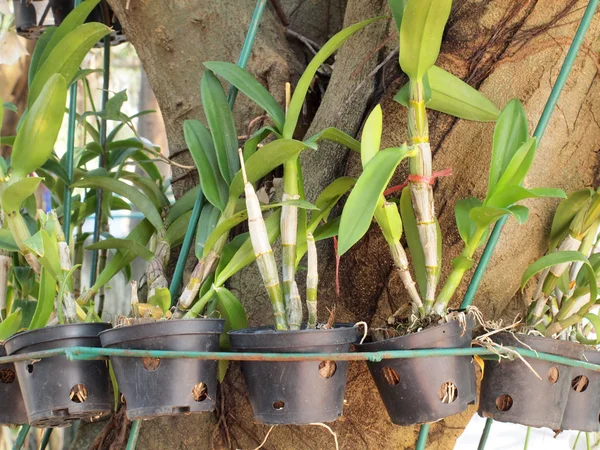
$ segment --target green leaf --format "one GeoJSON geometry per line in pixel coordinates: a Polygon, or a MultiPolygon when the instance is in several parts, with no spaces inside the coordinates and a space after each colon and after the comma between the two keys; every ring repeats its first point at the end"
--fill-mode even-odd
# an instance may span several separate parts
{"type": "Polygon", "coordinates": [[[348,177],[344,176],[336,179],[321,191],[315,202],[315,207],[320,211],[312,213],[311,219],[308,225],[308,230],[314,233],[315,230],[321,221],[326,221],[332,209],[338,202],[356,183],[357,179],[353,177],[348,177]]]}
{"type": "MultiPolygon", "coordinates": [[[[438,111],[463,119],[481,122],[492,122],[497,120],[500,114],[500,110],[480,92],[452,74],[434,65],[427,72],[427,77],[431,91],[431,99],[426,103],[427,108],[438,111]]],[[[393,99],[397,102],[408,108],[410,87],[408,82],[400,90],[393,99]]]]}
{"type": "MultiPolygon", "coordinates": [[[[248,181],[254,183],[277,167],[281,165],[286,161],[295,158],[303,149],[307,148],[306,144],[297,140],[287,139],[278,139],[267,144],[261,148],[248,159],[245,163],[248,181]]],[[[230,185],[229,194],[230,199],[237,199],[244,191],[244,186],[241,172],[238,172],[235,176],[230,185]]]]}
{"type": "Polygon", "coordinates": [[[86,249],[91,250],[112,249],[123,250],[127,250],[129,255],[136,255],[133,257],[140,257],[146,261],[152,261],[154,258],[154,254],[143,245],[130,239],[108,238],[110,239],[105,239],[87,246],[86,249]]]}
{"type": "MultiPolygon", "coordinates": [[[[225,245],[222,252],[217,267],[216,272],[217,276],[229,263],[233,257],[244,243],[245,243],[249,236],[249,232],[245,232],[238,235],[225,245]]],[[[205,282],[205,284],[210,281],[209,287],[210,285],[211,287],[215,280],[215,273],[205,282]]],[[[201,288],[200,297],[207,291],[203,293],[201,288]]]]}
{"type": "Polygon", "coordinates": [[[486,206],[502,208],[506,208],[513,204],[525,199],[534,198],[566,198],[566,195],[562,189],[552,188],[536,188],[528,189],[518,185],[514,185],[503,189],[498,188],[494,193],[490,199],[485,202],[486,206]]]}
{"type": "Polygon", "coordinates": [[[50,274],[46,268],[42,267],[39,286],[39,293],[37,301],[37,304],[33,318],[29,326],[30,330],[41,328],[44,328],[47,324],[54,309],[54,302],[56,294],[56,288],[57,282],[50,274]]]}
{"type": "Polygon", "coordinates": [[[418,82],[422,80],[428,70],[435,64],[440,50],[443,32],[451,10],[452,0],[408,0],[404,13],[400,30],[400,64],[402,71],[406,73],[411,80],[418,82]]]}
{"type": "Polygon", "coordinates": [[[138,208],[157,230],[164,227],[161,217],[152,201],[133,187],[121,181],[109,177],[101,176],[87,176],[73,184],[73,187],[101,189],[116,193],[126,198],[138,208]]]}
{"type": "Polygon", "coordinates": [[[537,141],[534,136],[523,143],[516,152],[510,161],[504,172],[501,176],[496,186],[495,191],[499,191],[507,187],[514,186],[518,186],[522,184],[533,162],[537,147],[537,141]]]}
{"type": "Polygon", "coordinates": [[[600,342],[600,317],[593,313],[589,313],[584,316],[585,320],[586,319],[591,323],[594,330],[595,336],[596,334],[596,339],[589,339],[584,336],[579,332],[576,333],[576,338],[579,343],[586,345],[597,346],[600,342]]]}
{"type": "Polygon", "coordinates": [[[99,2],[101,0],[86,0],[81,3],[69,13],[55,30],[47,44],[44,46],[44,50],[39,60],[39,66],[43,65],[46,60],[57,45],[60,42],[73,31],[83,24],[89,15],[99,2]]]}
{"type": "Polygon", "coordinates": [[[593,280],[590,284],[590,299],[597,299],[598,295],[597,289],[597,280],[596,275],[592,266],[586,257],[581,253],[577,251],[562,251],[560,252],[554,252],[541,257],[529,266],[524,273],[521,280],[521,289],[523,289],[529,280],[536,274],[546,269],[559,264],[575,262],[582,262],[588,274],[588,280],[593,280]]]}
{"type": "Polygon", "coordinates": [[[208,242],[209,237],[211,236],[218,222],[221,215],[220,211],[212,205],[206,204],[202,209],[197,227],[195,239],[195,254],[197,259],[201,259],[204,254],[205,246],[208,242]]]}
{"type": "Polygon", "coordinates": [[[361,150],[360,142],[342,131],[334,127],[329,127],[306,139],[304,142],[307,146],[317,151],[318,149],[317,143],[321,141],[330,141],[344,146],[356,152],[360,152],[361,150]]]}
{"type": "Polygon", "coordinates": [[[20,250],[19,249],[9,229],[0,228],[0,249],[12,252],[16,252],[20,250]]]}
{"type": "Polygon", "coordinates": [[[355,33],[371,23],[384,17],[371,18],[350,26],[342,30],[335,35],[328,41],[324,45],[313,58],[304,71],[293,93],[288,109],[282,133],[283,137],[287,139],[292,138],[297,125],[305,98],[316,73],[320,66],[351,36],[355,33]]]}
{"type": "Polygon", "coordinates": [[[56,74],[50,77],[26,115],[17,134],[12,150],[11,163],[14,175],[21,178],[41,167],[50,157],[62,123],[67,92],[65,79],[61,75],[56,74]]]}
{"type": "Polygon", "coordinates": [[[164,315],[171,307],[171,297],[170,292],[168,288],[159,288],[155,290],[155,294],[147,300],[150,305],[157,306],[162,310],[164,315]]]}
{"type": "Polygon", "coordinates": [[[396,168],[402,160],[411,154],[407,146],[396,148],[391,148],[378,152],[365,167],[354,188],[348,198],[342,213],[339,233],[338,252],[341,256],[350,249],[369,229],[376,207],[396,168]]]}
{"type": "Polygon", "coordinates": [[[492,154],[489,177],[488,192],[486,198],[490,198],[494,191],[499,180],[506,170],[510,162],[523,143],[527,140],[528,134],[528,127],[526,115],[522,105],[518,100],[512,99],[503,110],[497,122],[494,130],[492,154]]]}
{"type": "Polygon", "coordinates": [[[401,27],[402,21],[403,16],[406,5],[408,2],[408,0],[388,0],[388,3],[392,12],[392,16],[393,16],[396,27],[399,33],[401,27]]]}
{"type": "Polygon", "coordinates": [[[523,218],[524,211],[520,209],[525,207],[521,207],[516,209],[506,208],[500,208],[488,206],[480,206],[472,208],[469,215],[471,219],[475,221],[480,228],[485,228],[497,221],[503,216],[509,214],[513,214],[520,223],[523,218]]]}
{"type": "Polygon", "coordinates": [[[212,137],[220,171],[225,181],[230,184],[235,175],[239,171],[240,167],[238,152],[238,140],[233,115],[222,87],[215,75],[209,70],[205,70],[201,80],[201,99],[212,137]]]}
{"type": "Polygon", "coordinates": [[[410,253],[413,269],[414,267],[415,276],[421,296],[425,298],[427,273],[426,269],[424,251],[420,239],[416,220],[412,204],[409,187],[402,189],[400,204],[400,209],[406,238],[410,253]]]}
{"type": "Polygon", "coordinates": [[[529,214],[529,210],[527,207],[520,205],[513,205],[508,208],[509,212],[516,218],[517,222],[521,225],[526,222],[527,219],[529,214]]]}
{"type": "Polygon", "coordinates": [[[401,219],[397,204],[392,202],[385,202],[384,196],[380,196],[380,201],[375,209],[374,216],[378,224],[387,243],[392,244],[398,243],[402,235],[403,228],[401,219]]]}
{"type": "Polygon", "coordinates": [[[126,89],[116,93],[111,97],[107,101],[105,110],[103,111],[107,120],[112,120],[121,121],[123,118],[121,112],[122,107],[124,103],[128,100],[126,89]]]}
{"type": "MultiPolygon", "coordinates": [[[[224,333],[220,335],[220,349],[227,351],[231,349],[230,339],[227,333],[232,330],[247,328],[248,324],[246,313],[244,307],[233,293],[223,287],[216,288],[216,294],[217,298],[216,305],[216,309],[220,314],[221,318],[225,319],[225,328],[224,333]]],[[[225,376],[229,362],[221,360],[219,366],[218,381],[222,382],[225,376]]]]}
{"type": "Polygon", "coordinates": [[[22,316],[22,310],[19,308],[10,314],[5,320],[0,323],[0,342],[4,341],[15,334],[19,330],[21,326],[22,316]]]}
{"type": "Polygon", "coordinates": [[[570,193],[565,200],[561,201],[555,212],[551,228],[549,243],[549,251],[553,251],[569,232],[570,225],[579,210],[585,206],[594,192],[592,189],[587,188],[570,193]]]}
{"type": "Polygon", "coordinates": [[[322,225],[318,226],[313,234],[316,242],[326,239],[339,235],[339,225],[341,217],[337,217],[333,219],[322,225]]]}
{"type": "MultiPolygon", "coordinates": [[[[192,210],[195,202],[196,197],[199,195],[203,196],[203,193],[199,184],[188,191],[180,198],[170,207],[165,219],[165,224],[168,228],[177,218],[188,211],[192,210]]],[[[200,202],[203,203],[203,197],[200,202]]]]}
{"type": "Polygon", "coordinates": [[[11,215],[17,213],[20,209],[22,202],[31,195],[33,195],[37,189],[42,179],[34,176],[29,178],[25,178],[12,184],[7,187],[2,196],[2,208],[6,214],[11,215]]]}
{"type": "Polygon", "coordinates": [[[285,114],[282,108],[268,91],[250,74],[242,68],[234,64],[226,62],[210,61],[203,63],[209,70],[220,76],[243,93],[259,106],[266,111],[273,121],[278,130],[282,129],[285,118],[285,114]]]}
{"type": "Polygon", "coordinates": [[[228,186],[220,173],[212,138],[210,133],[206,127],[199,121],[195,120],[184,120],[184,134],[187,145],[197,167],[199,174],[202,190],[208,201],[223,212],[228,199],[228,186]]]}
{"type": "Polygon", "coordinates": [[[251,156],[258,150],[258,145],[272,133],[276,133],[275,129],[271,127],[263,127],[255,132],[244,144],[243,154],[245,161],[251,156]]]}
{"type": "MultiPolygon", "coordinates": [[[[215,286],[218,287],[223,286],[226,281],[234,274],[253,262],[256,259],[250,238],[247,237],[246,241],[242,244],[229,263],[222,270],[215,279],[215,286]]],[[[280,224],[281,210],[277,208],[270,216],[265,219],[265,223],[270,243],[272,244],[279,236],[280,232],[280,224]]]]}
{"type": "Polygon", "coordinates": [[[171,248],[175,247],[181,244],[183,241],[189,225],[192,212],[193,211],[189,211],[184,214],[175,220],[173,224],[168,228],[163,239],[168,242],[171,248]]]}
{"type": "MultiPolygon", "coordinates": [[[[95,284],[89,289],[95,292],[97,292],[99,288],[105,285],[118,273],[135,259],[137,255],[130,250],[124,249],[118,251],[110,260],[103,271],[99,274],[95,284]]],[[[127,235],[126,239],[133,241],[143,246],[146,245],[155,231],[150,222],[146,219],[135,226],[133,230],[127,235]]]]}
{"type": "Polygon", "coordinates": [[[466,271],[471,269],[472,268],[474,264],[474,260],[465,256],[460,256],[451,260],[452,265],[455,269],[460,270],[466,271]]]}
{"type": "Polygon", "coordinates": [[[475,221],[470,217],[470,213],[473,208],[482,206],[482,202],[478,199],[473,197],[463,199],[456,202],[455,211],[455,215],[458,232],[463,242],[467,244],[476,231],[477,225],[475,221]]]}
{"type": "Polygon", "coordinates": [[[28,105],[31,106],[35,101],[50,77],[57,73],[63,76],[67,83],[70,84],[83,60],[91,48],[103,37],[107,35],[111,32],[110,28],[98,22],[83,24],[69,33],[54,47],[37,72],[30,87],[28,98],[28,105]]]}
{"type": "Polygon", "coordinates": [[[363,169],[367,164],[379,151],[382,132],[383,121],[381,105],[377,105],[369,115],[364,125],[361,140],[361,160],[363,169]]]}
{"type": "Polygon", "coordinates": [[[137,187],[150,199],[155,206],[159,209],[168,207],[170,203],[168,199],[164,193],[155,182],[148,177],[139,175],[135,173],[125,171],[120,174],[120,178],[126,180],[130,181],[137,187]]]}
{"type": "MultiPolygon", "coordinates": [[[[233,228],[244,221],[248,218],[248,213],[245,209],[221,221],[215,228],[215,226],[206,239],[197,235],[197,244],[200,242],[203,248],[201,257],[206,257],[214,247],[217,241],[224,235],[228,233],[233,228]]],[[[309,209],[313,210],[317,207],[304,200],[289,200],[284,202],[261,205],[261,210],[266,211],[272,209],[278,208],[284,205],[296,206],[304,210],[309,209]]],[[[199,226],[198,230],[204,229],[199,226]]],[[[208,229],[210,227],[204,227],[208,229]]]]}
{"type": "Polygon", "coordinates": [[[57,240],[55,231],[53,231],[51,236],[46,230],[42,229],[29,238],[24,241],[25,245],[38,256],[38,260],[42,266],[46,269],[53,278],[59,280],[61,278],[61,267],[57,240]]]}
{"type": "Polygon", "coordinates": [[[45,50],[49,43],[52,39],[57,30],[57,27],[48,27],[42,34],[35,44],[34,50],[31,58],[30,65],[28,73],[28,86],[31,86],[37,71],[40,66],[39,62],[45,50]]]}

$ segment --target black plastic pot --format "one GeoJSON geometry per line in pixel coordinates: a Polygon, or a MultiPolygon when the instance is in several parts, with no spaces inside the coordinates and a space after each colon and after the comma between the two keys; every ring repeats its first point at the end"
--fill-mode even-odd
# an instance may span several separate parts
{"type": "MultiPolygon", "coordinates": [[[[59,26],[65,18],[74,8],[74,0],[12,0],[15,14],[15,26],[18,34],[23,37],[30,39],[38,39],[45,29],[50,26],[59,26]]],[[[120,24],[107,2],[103,0],[93,9],[86,21],[87,22],[98,22],[106,24],[114,29],[110,36],[111,46],[127,41],[120,24]]],[[[101,46],[102,42],[96,45],[101,46]]]]}
{"type": "MultiPolygon", "coordinates": [[[[16,370],[24,400],[29,422],[34,427],[56,427],[67,426],[76,420],[92,420],[108,414],[112,411],[114,401],[107,360],[69,361],[62,355],[39,360],[23,361],[15,363],[16,370]]],[[[11,355],[75,346],[100,347],[98,333],[109,328],[110,324],[90,323],[80,323],[44,328],[20,333],[5,341],[6,352],[11,355]]]]}
{"type": "MultiPolygon", "coordinates": [[[[504,359],[500,361],[486,360],[480,392],[479,415],[502,422],[510,422],[535,427],[546,427],[556,430],[562,429],[563,415],[566,407],[574,372],[571,367],[551,362],[529,358],[524,358],[531,367],[527,366],[521,359],[517,358],[511,361],[504,359]],[[542,379],[537,377],[532,370],[532,367],[542,379]]],[[[519,334],[515,336],[504,332],[492,336],[494,342],[507,346],[532,349],[537,351],[580,360],[584,349],[582,345],[572,342],[519,334]]],[[[594,414],[598,414],[597,408],[594,414]]]]}
{"type": "MultiPolygon", "coordinates": [[[[27,423],[27,417],[24,403],[15,369],[13,364],[0,364],[0,404],[3,406],[0,409],[0,425],[19,425],[27,423]]],[[[0,343],[0,357],[6,356],[6,352],[3,345],[0,343]]]]}
{"type": "MultiPolygon", "coordinates": [[[[296,361],[292,362],[276,361],[242,361],[241,366],[248,390],[250,400],[256,420],[266,424],[290,424],[299,425],[320,422],[332,422],[342,415],[344,396],[347,378],[348,361],[296,361]]],[[[304,329],[296,331],[276,331],[271,327],[264,327],[240,330],[229,332],[233,351],[268,353],[319,353],[348,352],[351,344],[358,340],[359,329],[349,324],[336,324],[333,329],[304,329]]]]}
{"type": "MultiPolygon", "coordinates": [[[[120,390],[124,396],[127,407],[127,416],[130,420],[147,419],[159,416],[168,416],[213,411],[215,406],[218,361],[186,359],[119,357],[110,357],[120,390]]],[[[125,349],[214,352],[219,350],[219,336],[224,330],[224,319],[197,319],[165,321],[120,327],[105,331],[99,334],[103,347],[125,349]]]]}
{"type": "MultiPolygon", "coordinates": [[[[571,370],[571,382],[567,405],[564,412],[561,428],[567,430],[575,430],[589,432],[600,432],[600,374],[599,372],[572,367],[571,370]]],[[[584,353],[584,360],[596,364],[600,364],[600,352],[593,350],[586,350],[584,353]]]]}
{"type": "MultiPolygon", "coordinates": [[[[471,356],[445,356],[441,357],[424,357],[405,359],[387,359],[380,362],[366,362],[391,420],[396,425],[408,425],[432,422],[461,412],[476,401],[477,394],[474,370],[471,356]]],[[[412,334],[355,346],[357,350],[363,352],[374,351],[446,348],[468,348],[471,344],[472,329],[474,325],[472,318],[468,318],[466,329],[457,320],[412,334]]]]}

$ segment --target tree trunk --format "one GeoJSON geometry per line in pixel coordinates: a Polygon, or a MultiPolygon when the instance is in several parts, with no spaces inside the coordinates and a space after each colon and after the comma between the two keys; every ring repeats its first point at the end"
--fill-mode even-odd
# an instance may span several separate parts
{"type": "MultiPolygon", "coordinates": [[[[486,93],[500,108],[514,97],[523,100],[533,132],[587,2],[580,0],[455,0],[438,64],[486,93]]],[[[201,118],[199,87],[203,61],[216,59],[236,62],[254,5],[253,0],[189,1],[109,0],[142,60],[164,116],[172,159],[189,164],[181,126],[184,118],[201,118]]],[[[395,146],[406,140],[406,111],[391,99],[405,81],[394,55],[373,74],[373,70],[397,49],[397,34],[390,19],[375,23],[351,38],[337,56],[331,81],[312,123],[310,132],[334,125],[356,136],[366,115],[376,103],[382,102],[384,118],[383,146],[395,146]]],[[[597,153],[600,146],[600,93],[598,82],[600,19],[596,15],[525,184],[532,187],[559,187],[568,191],[598,184],[597,153]]],[[[462,245],[455,226],[454,207],[456,200],[470,196],[484,198],[491,152],[493,124],[477,124],[432,113],[430,130],[435,170],[452,167],[454,176],[440,179],[435,188],[436,207],[444,239],[442,283],[462,245]]],[[[365,320],[375,327],[394,309],[407,303],[407,296],[391,265],[386,246],[375,227],[341,262],[341,296],[335,295],[334,263],[329,242],[321,247],[320,318],[325,317],[325,308],[336,306],[337,320],[351,322],[365,320]]],[[[238,367],[234,364],[221,391],[224,396],[216,418],[210,415],[159,419],[143,425],[139,445],[143,449],[184,448],[255,448],[261,442],[269,427],[254,424],[238,367]]],[[[525,310],[520,297],[515,297],[524,268],[543,253],[556,200],[537,200],[528,203],[531,210],[529,221],[521,226],[509,220],[475,301],[488,319],[511,317],[525,310]]],[[[351,363],[344,417],[331,426],[340,439],[340,449],[414,449],[418,428],[391,425],[364,363],[351,363]]],[[[285,41],[284,31],[273,9],[267,8],[248,68],[281,100],[284,82],[296,76],[307,61],[293,52],[298,43],[285,41]]],[[[357,157],[332,145],[322,145],[318,152],[304,154],[303,161],[308,200],[312,200],[323,187],[340,174],[359,175],[361,166],[357,157]]],[[[265,449],[333,448],[333,438],[320,427],[279,427],[272,431],[265,449]]],[[[311,14],[310,4],[336,6],[336,0],[312,2],[280,1],[294,31],[309,34],[323,29],[325,34],[311,38],[320,42],[340,25],[324,13],[312,14],[313,28],[298,18],[299,10],[311,14]]],[[[233,283],[249,312],[250,325],[265,324],[270,308],[253,267],[248,269],[233,283]]],[[[431,425],[430,448],[449,449],[475,410],[473,406],[466,412],[431,425]]],[[[349,0],[345,12],[345,25],[388,11],[383,0],[349,0]]],[[[240,131],[251,118],[261,113],[240,96],[235,111],[240,131]]],[[[195,176],[174,169],[175,192],[178,196],[198,180],[195,176]]],[[[465,288],[464,282],[451,306],[457,306],[465,288]]],[[[404,168],[393,180],[401,183],[408,174],[404,168]]]]}

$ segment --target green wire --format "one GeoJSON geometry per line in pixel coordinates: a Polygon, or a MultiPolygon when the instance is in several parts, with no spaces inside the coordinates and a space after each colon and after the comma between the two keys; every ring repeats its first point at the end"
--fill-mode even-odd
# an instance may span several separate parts
{"type": "Polygon", "coordinates": [[[135,450],[137,445],[137,441],[139,436],[141,425],[141,420],[134,420],[132,423],[131,429],[129,437],[126,448],[126,450],[135,450]]]}
{"type": "Polygon", "coordinates": [[[481,436],[478,446],[478,450],[484,450],[485,447],[488,439],[492,423],[493,423],[493,419],[489,418],[487,418],[485,424],[484,429],[481,436]]]}
{"type": "Polygon", "coordinates": [[[23,446],[26,438],[30,430],[30,425],[23,425],[20,430],[12,450],[20,450],[23,446]]]}
{"type": "Polygon", "coordinates": [[[45,450],[47,447],[49,443],[53,428],[46,428],[43,433],[42,440],[40,446],[40,450],[45,450]]]}
{"type": "MultiPolygon", "coordinates": [[[[245,68],[250,57],[251,51],[258,29],[261,19],[267,3],[267,0],[258,0],[250,22],[249,28],[247,33],[237,65],[242,68],[245,68]]],[[[228,95],[228,102],[232,111],[237,96],[238,90],[235,86],[231,86],[228,95]]]]}
{"type": "MultiPolygon", "coordinates": [[[[66,163],[66,169],[70,185],[73,181],[73,175],[74,169],[73,164],[76,121],[77,95],[77,82],[73,82],[69,89],[69,104],[68,123],[67,140],[66,163]]],[[[70,235],[72,200],[72,195],[70,186],[65,186],[64,190],[63,219],[63,227],[66,243],[69,244],[71,236],[70,235]]],[[[75,0],[74,6],[76,7],[80,4],[81,0],[75,0]]]]}
{"type": "Polygon", "coordinates": [[[418,438],[416,445],[416,450],[425,450],[426,445],[427,443],[427,439],[430,427],[430,423],[428,423],[421,425],[421,426],[418,438]]]}

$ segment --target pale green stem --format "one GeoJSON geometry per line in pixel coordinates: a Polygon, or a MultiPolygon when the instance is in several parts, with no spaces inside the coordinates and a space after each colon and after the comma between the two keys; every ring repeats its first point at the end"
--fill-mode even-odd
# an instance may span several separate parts
{"type": "MultiPolygon", "coordinates": [[[[437,252],[437,227],[435,217],[433,187],[426,179],[425,181],[410,181],[409,185],[412,204],[416,219],[419,236],[425,257],[426,277],[425,311],[429,312],[434,304],[439,270],[437,252]]],[[[410,160],[410,173],[427,178],[432,176],[432,156],[429,142],[428,125],[425,103],[424,85],[421,81],[415,82],[411,81],[408,116],[408,133],[411,144],[417,153],[410,160]]]]}
{"type": "Polygon", "coordinates": [[[307,254],[308,252],[307,260],[308,264],[307,273],[307,299],[308,321],[308,328],[315,328],[317,323],[317,304],[318,282],[318,261],[317,250],[313,234],[309,231],[306,238],[307,242],[307,254]]]}
{"type": "MultiPolygon", "coordinates": [[[[438,297],[435,303],[434,310],[437,314],[442,315],[445,313],[449,303],[462,280],[466,272],[470,267],[459,264],[453,268],[438,296],[438,297]]],[[[473,255],[478,245],[485,233],[486,228],[477,227],[473,235],[469,240],[462,252],[460,256],[472,262],[473,255]]]]}
{"type": "MultiPolygon", "coordinates": [[[[409,271],[408,260],[404,249],[399,241],[389,244],[390,252],[395,266],[398,270],[401,279],[411,299],[411,305],[414,313],[422,317],[425,315],[425,311],[415,283],[409,271]]],[[[395,318],[399,315],[401,310],[399,309],[388,319],[388,323],[392,324],[395,322],[395,318]]]]}

